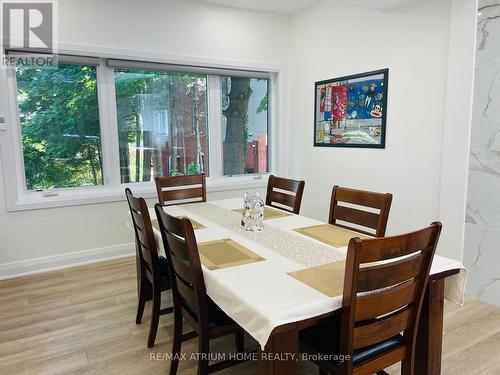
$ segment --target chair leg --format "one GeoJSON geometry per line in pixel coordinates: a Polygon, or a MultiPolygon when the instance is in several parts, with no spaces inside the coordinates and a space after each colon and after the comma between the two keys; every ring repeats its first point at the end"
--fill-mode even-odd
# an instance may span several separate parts
{"type": "Polygon", "coordinates": [[[158,327],[160,314],[161,304],[161,291],[157,288],[153,287],[153,296],[152,311],[151,318],[150,327],[147,346],[150,348],[154,346],[155,341],[158,327]]]}
{"type": "Polygon", "coordinates": [[[209,357],[209,342],[207,336],[208,335],[201,334],[199,337],[199,349],[198,370],[197,375],[206,375],[208,374],[209,364],[208,355],[209,357]]]}
{"type": "Polygon", "coordinates": [[[136,318],[136,324],[141,324],[146,300],[148,299],[147,292],[147,286],[149,286],[148,281],[141,275],[141,279],[138,283],[139,293],[139,297],[137,313],[136,318]]]}
{"type": "Polygon", "coordinates": [[[235,341],[236,349],[238,353],[243,353],[244,351],[244,332],[242,331],[235,333],[235,341]]]}
{"type": "Polygon", "coordinates": [[[145,305],[145,299],[142,293],[141,293],[139,297],[137,312],[136,319],[136,324],[141,324],[145,305]]]}
{"type": "Polygon", "coordinates": [[[413,373],[411,369],[411,361],[407,359],[403,359],[401,363],[401,375],[413,375],[413,373]]]}
{"type": "Polygon", "coordinates": [[[174,334],[172,352],[172,356],[170,370],[169,375],[176,375],[179,363],[179,358],[181,350],[182,343],[182,339],[183,321],[182,316],[180,312],[174,311],[174,334]]]}

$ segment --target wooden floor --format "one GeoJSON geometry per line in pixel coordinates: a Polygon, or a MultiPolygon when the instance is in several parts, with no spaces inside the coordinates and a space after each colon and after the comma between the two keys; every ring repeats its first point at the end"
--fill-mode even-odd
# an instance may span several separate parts
{"type": "MultiPolygon", "coordinates": [[[[107,262],[17,279],[0,282],[0,374],[123,374],[166,374],[170,364],[160,355],[171,350],[172,316],[161,317],[157,343],[151,350],[146,347],[150,304],[147,305],[143,324],[135,325],[136,301],[135,258],[127,258],[122,260],[107,262]]],[[[474,374],[489,375],[500,374],[500,308],[477,301],[471,301],[461,308],[447,303],[446,310],[443,364],[443,374],[474,374]]],[[[248,375],[256,373],[256,363],[248,362],[219,373],[248,375]]],[[[232,337],[214,340],[211,350],[215,352],[232,352],[234,341],[232,337]]],[[[184,361],[180,365],[178,374],[195,374],[196,361],[184,361]]],[[[309,363],[301,363],[301,374],[317,374],[317,370],[309,363]]],[[[183,351],[189,354],[196,351],[196,339],[184,344],[183,351]]],[[[246,348],[255,348],[255,344],[251,338],[247,338],[246,348]]],[[[398,374],[400,368],[394,367],[389,373],[398,374]]],[[[172,302],[166,292],[165,306],[172,302]]]]}

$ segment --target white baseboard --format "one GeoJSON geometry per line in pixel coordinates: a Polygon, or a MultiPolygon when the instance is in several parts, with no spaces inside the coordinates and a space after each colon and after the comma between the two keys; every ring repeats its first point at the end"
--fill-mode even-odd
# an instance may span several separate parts
{"type": "Polygon", "coordinates": [[[123,244],[93,249],[58,255],[0,264],[0,280],[4,280],[14,278],[62,269],[81,265],[94,263],[109,260],[122,258],[135,255],[135,247],[134,243],[123,244]]]}

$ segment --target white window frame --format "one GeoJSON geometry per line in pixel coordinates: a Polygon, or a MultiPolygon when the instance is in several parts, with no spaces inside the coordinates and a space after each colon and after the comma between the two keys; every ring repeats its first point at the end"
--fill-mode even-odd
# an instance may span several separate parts
{"type": "MultiPolygon", "coordinates": [[[[5,114],[8,130],[0,130],[0,151],[8,211],[16,211],[99,203],[125,200],[123,190],[129,186],[135,194],[150,198],[156,197],[154,182],[144,182],[121,184],[120,177],[119,147],[117,133],[116,106],[113,69],[106,66],[107,59],[139,60],[137,55],[109,50],[98,55],[89,51],[80,51],[68,50],[64,53],[59,47],[59,52],[82,57],[71,57],[74,63],[85,63],[87,57],[98,59],[97,71],[99,110],[103,164],[104,185],[73,188],[56,189],[54,193],[26,191],[25,184],[25,175],[21,141],[21,132],[15,73],[15,69],[0,69],[0,114],[5,114]]],[[[285,69],[280,66],[229,62],[221,60],[204,60],[197,64],[201,66],[214,67],[214,73],[218,69],[231,69],[237,71],[260,71],[269,73],[268,154],[269,172],[264,174],[252,174],[237,176],[223,176],[222,169],[221,117],[220,108],[220,76],[207,74],[209,138],[209,161],[210,175],[207,179],[207,192],[232,190],[261,188],[266,186],[268,174],[284,174],[287,169],[287,158],[279,158],[278,155],[286,155],[286,129],[283,124],[285,116],[285,69]]],[[[152,56],[146,60],[164,64],[193,65],[193,59],[156,57],[152,56]]]]}

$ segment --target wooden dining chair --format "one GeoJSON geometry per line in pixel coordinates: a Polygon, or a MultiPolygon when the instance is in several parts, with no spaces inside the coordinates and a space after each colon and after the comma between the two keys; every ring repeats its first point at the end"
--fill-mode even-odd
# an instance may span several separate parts
{"type": "Polygon", "coordinates": [[[167,255],[172,286],[174,309],[174,334],[170,375],[176,374],[179,362],[179,358],[182,342],[198,336],[199,347],[198,351],[201,355],[198,359],[198,374],[203,375],[227,368],[241,362],[237,360],[228,360],[209,365],[209,340],[231,334],[235,334],[236,349],[241,354],[244,350],[244,330],[223,312],[207,295],[196,239],[191,222],[186,218],[177,218],[165,213],[160,204],[156,204],[155,209],[159,224],[165,251],[167,255]],[[183,334],[183,319],[190,325],[193,331],[187,334],[183,334]]]}
{"type": "Polygon", "coordinates": [[[155,177],[155,181],[159,203],[163,206],[200,202],[206,202],[206,182],[205,173],[182,176],[177,176],[155,177]]]}
{"type": "Polygon", "coordinates": [[[362,233],[377,237],[384,237],[385,235],[392,199],[392,194],[388,193],[379,193],[336,186],[335,185],[332,190],[329,217],[328,223],[335,225],[362,233]],[[354,207],[341,204],[345,203],[358,206],[354,207]],[[371,211],[367,210],[362,210],[361,208],[375,209],[371,211]]]}
{"type": "Polygon", "coordinates": [[[128,203],[130,209],[138,253],[139,291],[139,300],[136,318],[136,324],[141,324],[146,300],[152,299],[152,311],[147,346],[152,347],[155,342],[160,316],[174,312],[172,307],[161,309],[161,292],[171,289],[171,283],[169,275],[167,261],[165,257],[159,256],[148,209],[146,201],[142,198],[135,198],[128,187],[125,191],[128,203]],[[148,289],[152,295],[148,296],[148,289]]]}
{"type": "Polygon", "coordinates": [[[299,214],[300,210],[301,202],[305,184],[303,180],[299,181],[270,175],[268,181],[266,199],[266,205],[297,214],[299,214]]]}
{"type": "Polygon", "coordinates": [[[349,243],[344,280],[342,310],[340,315],[321,324],[305,330],[301,332],[301,350],[310,354],[348,355],[351,359],[343,361],[315,361],[320,368],[320,374],[385,374],[384,369],[401,361],[401,374],[406,375],[415,375],[415,351],[418,323],[433,258],[441,229],[441,223],[435,222],[428,227],[411,233],[392,237],[362,240],[353,237],[349,243]]]}

